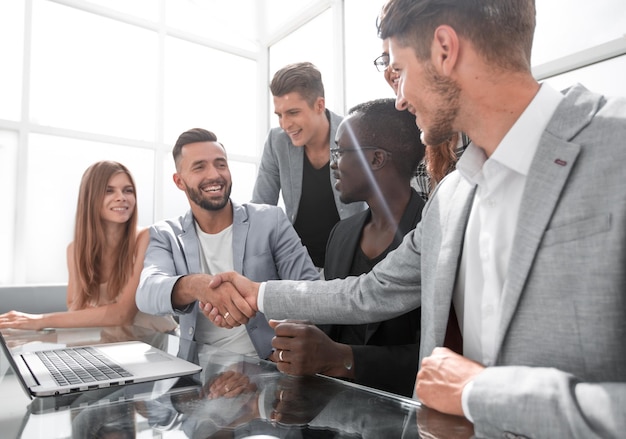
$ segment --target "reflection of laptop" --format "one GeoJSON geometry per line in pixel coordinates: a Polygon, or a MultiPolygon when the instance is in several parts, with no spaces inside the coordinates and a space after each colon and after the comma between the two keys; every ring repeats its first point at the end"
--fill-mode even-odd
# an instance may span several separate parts
{"type": "Polygon", "coordinates": [[[201,370],[200,366],[169,354],[140,341],[135,341],[37,351],[12,354],[1,332],[0,333],[0,343],[13,369],[27,393],[32,396],[48,396],[127,384],[143,382],[194,374],[201,370]]]}

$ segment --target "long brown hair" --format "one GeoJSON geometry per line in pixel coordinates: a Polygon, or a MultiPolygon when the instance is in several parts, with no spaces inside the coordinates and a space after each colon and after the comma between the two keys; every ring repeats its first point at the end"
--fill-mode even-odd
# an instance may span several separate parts
{"type": "Polygon", "coordinates": [[[425,157],[426,169],[430,177],[431,190],[450,172],[455,169],[457,160],[458,158],[456,152],[459,137],[458,133],[452,136],[448,141],[438,145],[433,146],[427,145],[425,151],[425,157]]]}
{"type": "MultiPolygon", "coordinates": [[[[131,174],[125,166],[117,162],[109,161],[100,161],[90,166],[84,173],[81,181],[76,212],[74,240],[74,263],[79,282],[79,295],[75,298],[78,308],[83,308],[88,304],[96,304],[99,297],[100,285],[105,274],[101,272],[103,254],[106,240],[101,213],[102,206],[108,183],[112,176],[119,173],[125,173],[129,178],[136,196],[136,186],[131,174]]],[[[115,251],[114,264],[108,278],[107,293],[109,298],[117,296],[132,274],[136,243],[137,213],[137,204],[125,228],[123,236],[115,251]]]]}

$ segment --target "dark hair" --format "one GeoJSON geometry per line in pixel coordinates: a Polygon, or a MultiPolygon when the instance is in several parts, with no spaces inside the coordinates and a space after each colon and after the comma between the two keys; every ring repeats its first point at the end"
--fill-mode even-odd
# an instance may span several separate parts
{"type": "MultiPolygon", "coordinates": [[[[182,148],[186,145],[191,143],[202,142],[208,141],[217,142],[217,136],[213,132],[200,128],[193,128],[181,134],[178,138],[172,151],[173,158],[177,168],[178,167],[178,163],[182,153],[182,148]]],[[[218,143],[223,147],[223,146],[219,141],[218,143]]]]}
{"type": "Polygon", "coordinates": [[[374,146],[382,148],[391,152],[391,161],[400,174],[408,179],[413,176],[418,164],[423,157],[425,148],[420,139],[420,131],[416,124],[415,117],[407,110],[399,111],[395,107],[395,100],[391,98],[370,101],[357,105],[349,110],[349,116],[359,115],[360,119],[359,129],[357,135],[358,139],[362,146],[374,146]]]}
{"type": "Polygon", "coordinates": [[[311,62],[302,62],[287,65],[276,72],[271,82],[270,87],[273,96],[281,96],[293,92],[298,92],[307,102],[311,108],[318,97],[324,97],[324,88],[319,70],[311,62]]]}
{"type": "Polygon", "coordinates": [[[454,28],[458,35],[471,41],[478,52],[488,61],[501,68],[527,72],[530,68],[530,59],[535,26],[535,0],[389,0],[383,7],[379,18],[378,31],[380,38],[385,39],[395,37],[401,45],[413,47],[417,57],[422,60],[430,57],[430,49],[435,29],[439,26],[445,24],[454,28]]]}

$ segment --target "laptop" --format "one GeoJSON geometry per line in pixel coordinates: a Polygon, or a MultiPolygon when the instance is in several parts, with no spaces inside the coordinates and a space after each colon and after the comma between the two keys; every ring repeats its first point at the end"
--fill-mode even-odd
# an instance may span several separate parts
{"type": "Polygon", "coordinates": [[[52,396],[122,385],[145,382],[194,374],[202,371],[200,366],[169,354],[146,343],[139,341],[133,341],[77,347],[67,347],[12,354],[0,330],[0,344],[11,366],[26,392],[31,397],[52,396]]]}

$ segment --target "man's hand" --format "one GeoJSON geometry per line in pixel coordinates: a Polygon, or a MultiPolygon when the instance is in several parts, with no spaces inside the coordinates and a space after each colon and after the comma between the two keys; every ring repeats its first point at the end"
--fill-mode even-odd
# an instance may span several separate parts
{"type": "Polygon", "coordinates": [[[205,316],[217,326],[225,328],[231,328],[247,322],[240,321],[237,317],[244,314],[249,318],[253,316],[258,310],[257,301],[259,287],[259,283],[251,281],[238,273],[234,272],[227,272],[212,276],[211,281],[208,286],[213,292],[233,297],[231,303],[224,306],[219,306],[213,301],[201,301],[201,309],[205,316]],[[252,314],[248,314],[247,310],[251,310],[252,314]]]}
{"type": "Polygon", "coordinates": [[[214,276],[203,274],[194,274],[181,277],[175,285],[172,297],[173,306],[178,307],[191,303],[197,300],[203,313],[206,315],[205,309],[213,310],[221,316],[224,316],[228,327],[232,327],[247,323],[256,313],[256,308],[252,308],[246,300],[240,295],[238,290],[230,283],[219,280],[216,286],[213,281],[214,276]]]}
{"type": "Polygon", "coordinates": [[[427,406],[443,413],[464,416],[461,399],[464,386],[484,370],[484,366],[457,354],[448,348],[436,347],[430,357],[425,357],[422,361],[420,370],[417,375],[416,390],[417,397],[427,406]]]}
{"type": "Polygon", "coordinates": [[[202,387],[200,396],[209,399],[224,397],[232,398],[238,396],[243,393],[253,393],[257,391],[257,385],[251,382],[248,376],[236,371],[228,370],[218,376],[202,387]]]}
{"type": "Polygon", "coordinates": [[[277,361],[277,366],[280,371],[292,375],[312,375],[319,373],[337,377],[353,377],[352,367],[353,359],[352,349],[348,346],[335,342],[316,326],[306,321],[285,320],[281,321],[269,320],[270,326],[275,329],[275,336],[271,344],[276,350],[272,358],[277,361]]]}

